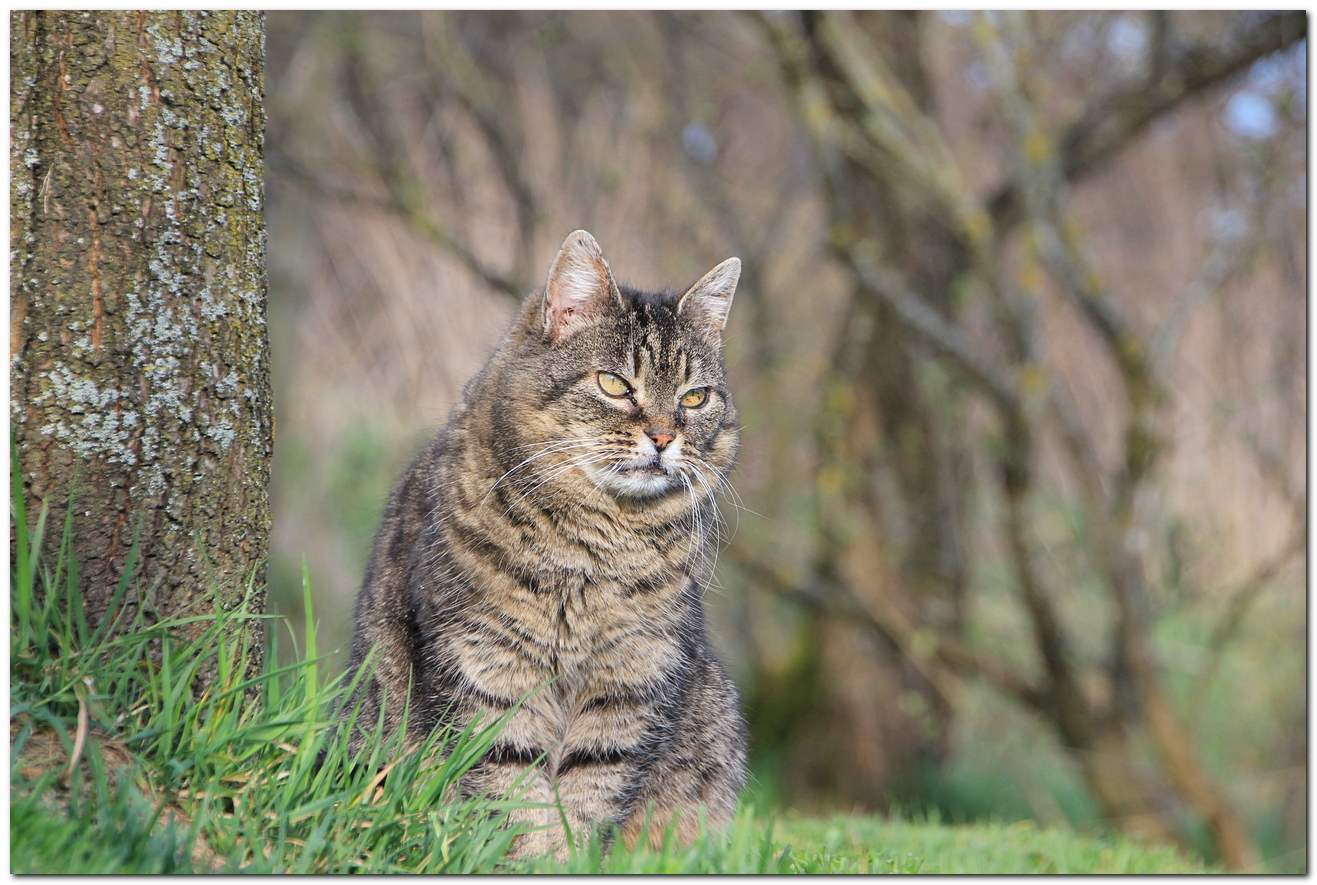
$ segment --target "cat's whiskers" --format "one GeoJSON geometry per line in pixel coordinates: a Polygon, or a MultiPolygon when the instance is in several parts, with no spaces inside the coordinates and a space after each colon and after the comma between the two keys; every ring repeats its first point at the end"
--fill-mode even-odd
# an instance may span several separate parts
{"type": "MultiPolygon", "coordinates": [[[[561,463],[553,466],[549,471],[538,475],[539,481],[525,489],[522,494],[513,500],[503,512],[505,516],[512,507],[543,486],[575,468],[580,468],[604,464],[609,464],[605,477],[612,473],[620,473],[625,459],[634,453],[629,450],[611,448],[597,440],[592,440],[590,446],[575,446],[593,449],[582,455],[576,455],[561,463]]],[[[603,494],[602,480],[596,481],[591,478],[596,490],[603,494]]],[[[572,502],[572,509],[579,509],[585,501],[572,502]]],[[[583,471],[589,479],[589,471],[583,471]]]]}
{"type": "Polygon", "coordinates": [[[683,563],[685,569],[688,573],[695,571],[695,558],[698,552],[696,546],[702,535],[700,516],[693,485],[685,471],[680,471],[678,475],[684,489],[690,496],[692,504],[690,512],[691,525],[690,540],[683,563]]]}
{"type": "Polygon", "coordinates": [[[574,440],[559,440],[516,447],[513,451],[536,445],[544,446],[543,450],[534,454],[507,471],[492,484],[478,506],[483,506],[491,493],[506,479],[517,471],[544,457],[551,455],[582,448],[590,448],[595,440],[588,438],[582,438],[574,440]]]}
{"type": "Polygon", "coordinates": [[[589,441],[583,440],[581,441],[552,441],[548,443],[541,443],[542,449],[520,462],[500,476],[491,487],[491,490],[509,476],[517,471],[539,459],[548,455],[577,448],[583,448],[589,446],[589,441]]]}
{"type": "Polygon", "coordinates": [[[509,448],[508,451],[518,451],[539,446],[550,446],[568,443],[590,443],[598,441],[599,437],[596,435],[587,437],[573,438],[567,438],[529,443],[509,448]]]}
{"type": "Polygon", "coordinates": [[[511,508],[525,499],[547,483],[575,468],[605,461],[609,456],[608,452],[589,451],[582,455],[575,455],[564,462],[556,465],[549,471],[539,476],[539,481],[524,490],[521,494],[511,501],[502,513],[505,517],[511,508]]]}
{"type": "Polygon", "coordinates": [[[679,465],[684,475],[688,475],[699,481],[704,495],[698,497],[695,495],[693,484],[689,484],[692,491],[692,506],[697,509],[707,506],[712,509],[715,522],[715,529],[720,529],[724,527],[722,518],[713,500],[714,490],[700,473],[699,463],[693,460],[687,459],[679,465]]]}
{"type": "Polygon", "coordinates": [[[586,463],[598,457],[596,452],[588,450],[583,453],[572,455],[565,461],[553,464],[546,469],[538,470],[526,479],[524,483],[518,482],[513,484],[519,493],[510,501],[510,505],[520,502],[550,480],[581,464],[586,463]]]}
{"type": "MultiPolygon", "coordinates": [[[[724,500],[734,508],[737,513],[738,529],[740,514],[743,512],[760,518],[767,519],[764,515],[746,506],[739,494],[731,483],[729,478],[709,465],[697,461],[692,462],[697,468],[708,472],[715,482],[717,491],[722,492],[724,500]]],[[[735,535],[736,529],[731,534],[735,535]]]]}
{"type": "MultiPolygon", "coordinates": [[[[686,462],[696,466],[690,473],[701,485],[705,492],[705,500],[713,522],[713,532],[709,535],[713,552],[711,561],[706,571],[707,577],[711,579],[715,571],[724,538],[726,523],[714,500],[714,491],[698,469],[698,462],[686,462]]],[[[705,535],[702,522],[699,537],[703,538],[705,535]]],[[[696,504],[697,511],[705,509],[696,504]]],[[[693,498],[693,484],[687,484],[691,485],[693,498]]]]}
{"type": "Polygon", "coordinates": [[[629,444],[629,439],[626,444],[613,444],[601,450],[600,464],[605,465],[601,475],[591,476],[589,471],[583,471],[599,493],[610,498],[614,497],[615,491],[606,490],[605,487],[611,477],[622,477],[629,471],[635,469],[635,462],[638,454],[629,444]]]}
{"type": "MultiPolygon", "coordinates": [[[[620,472],[620,465],[615,463],[605,470],[602,478],[596,479],[586,474],[587,478],[594,486],[596,491],[601,494],[605,494],[602,486],[603,479],[612,474],[620,472]]],[[[575,505],[574,509],[580,509],[585,502],[579,500],[575,505]]]]}

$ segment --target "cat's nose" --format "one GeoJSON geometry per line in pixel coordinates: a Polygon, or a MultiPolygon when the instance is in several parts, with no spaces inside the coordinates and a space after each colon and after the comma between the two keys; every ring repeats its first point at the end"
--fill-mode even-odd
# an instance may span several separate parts
{"type": "Polygon", "coordinates": [[[654,444],[657,451],[662,452],[668,444],[672,442],[674,438],[674,434],[654,429],[648,429],[646,434],[654,444]]]}

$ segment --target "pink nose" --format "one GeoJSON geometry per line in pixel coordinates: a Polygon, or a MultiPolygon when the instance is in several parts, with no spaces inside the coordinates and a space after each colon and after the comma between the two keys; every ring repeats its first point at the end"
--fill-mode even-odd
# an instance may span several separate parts
{"type": "Polygon", "coordinates": [[[661,452],[675,438],[673,434],[656,430],[647,430],[646,434],[653,442],[657,450],[661,452]]]}

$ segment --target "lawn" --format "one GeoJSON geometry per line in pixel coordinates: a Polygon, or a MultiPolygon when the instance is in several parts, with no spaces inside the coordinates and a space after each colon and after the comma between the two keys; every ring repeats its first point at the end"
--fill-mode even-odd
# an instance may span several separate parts
{"type": "Polygon", "coordinates": [[[403,872],[920,873],[1187,873],[1207,870],[1165,846],[1144,847],[1119,838],[1094,838],[1022,824],[947,826],[936,823],[860,817],[808,818],[745,807],[727,834],[706,834],[693,846],[601,852],[597,838],[562,865],[546,859],[511,862],[504,857],[515,833],[505,824],[511,801],[453,800],[453,784],[489,747],[500,723],[437,735],[422,747],[405,750],[378,740],[371,758],[352,762],[330,712],[349,685],[319,679],[315,625],[309,617],[298,663],[244,679],[244,632],[231,629],[242,613],[204,615],[151,624],[136,620],[115,638],[89,629],[82,616],[64,537],[55,556],[42,556],[43,517],[33,538],[18,513],[18,548],[11,584],[11,874],[214,872],[273,873],[403,872]],[[199,670],[216,674],[199,697],[191,688],[199,670]]]}

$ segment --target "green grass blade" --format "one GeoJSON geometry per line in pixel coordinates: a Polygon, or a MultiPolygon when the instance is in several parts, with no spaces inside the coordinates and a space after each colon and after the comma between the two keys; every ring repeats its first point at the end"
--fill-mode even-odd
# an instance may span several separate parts
{"type": "MultiPolygon", "coordinates": [[[[79,579],[80,579],[76,555],[70,555],[67,561],[66,588],[66,595],[78,646],[85,647],[88,642],[88,630],[79,579]]],[[[66,526],[66,534],[71,532],[70,528],[66,526]]]]}
{"type": "Polygon", "coordinates": [[[20,636],[34,638],[30,636],[36,575],[40,551],[45,530],[49,506],[43,501],[35,529],[30,536],[28,553],[21,561],[18,594],[20,626],[20,636]]]}
{"type": "MultiPolygon", "coordinates": [[[[315,661],[317,657],[317,637],[316,624],[313,612],[313,602],[309,572],[309,568],[305,557],[303,557],[302,572],[305,642],[305,658],[310,661],[315,661]]],[[[318,667],[313,664],[308,671],[308,681],[307,686],[310,693],[310,698],[314,703],[318,677],[318,667]]]]}

